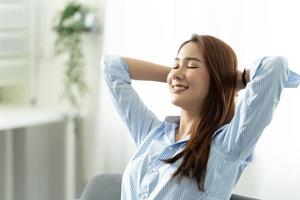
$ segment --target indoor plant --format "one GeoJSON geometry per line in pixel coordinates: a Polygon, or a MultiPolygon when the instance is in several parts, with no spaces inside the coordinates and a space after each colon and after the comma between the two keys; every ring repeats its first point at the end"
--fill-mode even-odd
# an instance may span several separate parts
{"type": "Polygon", "coordinates": [[[61,97],[67,100],[69,105],[69,109],[76,111],[80,111],[83,99],[86,94],[88,89],[87,83],[85,79],[84,56],[82,49],[82,34],[85,32],[91,31],[92,27],[92,23],[93,18],[91,18],[90,8],[77,2],[72,1],[67,4],[63,10],[56,15],[55,20],[55,25],[54,26],[57,34],[57,38],[55,42],[55,51],[56,55],[65,54],[67,57],[64,80],[64,89],[61,97]]]}

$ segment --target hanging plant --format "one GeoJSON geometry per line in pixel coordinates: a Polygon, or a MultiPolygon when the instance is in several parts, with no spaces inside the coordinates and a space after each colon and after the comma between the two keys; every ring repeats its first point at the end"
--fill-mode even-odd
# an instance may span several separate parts
{"type": "Polygon", "coordinates": [[[57,34],[57,38],[55,42],[55,54],[60,55],[64,54],[68,57],[65,66],[66,66],[64,80],[64,87],[63,92],[61,98],[66,99],[73,110],[79,111],[81,107],[82,101],[88,90],[88,87],[84,77],[85,73],[84,64],[84,56],[82,50],[82,34],[90,30],[90,29],[87,25],[87,17],[91,9],[83,5],[76,2],[69,2],[66,6],[62,11],[58,13],[55,19],[55,29],[57,34]]]}

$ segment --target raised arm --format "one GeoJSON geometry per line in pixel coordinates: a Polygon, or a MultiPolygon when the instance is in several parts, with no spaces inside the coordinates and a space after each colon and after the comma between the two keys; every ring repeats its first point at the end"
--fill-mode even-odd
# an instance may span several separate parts
{"type": "Polygon", "coordinates": [[[287,60],[283,57],[266,57],[261,59],[252,67],[248,73],[249,82],[248,82],[243,99],[238,104],[236,113],[232,120],[216,137],[215,143],[222,149],[222,151],[232,158],[240,160],[245,160],[252,152],[258,140],[266,126],[270,123],[274,112],[279,102],[282,91],[284,87],[297,87],[300,83],[300,76],[297,74],[289,70],[287,60]]]}
{"type": "Polygon", "coordinates": [[[167,80],[167,76],[171,69],[172,68],[161,65],[144,61],[136,59],[124,57],[123,59],[124,59],[128,66],[130,75],[132,79],[137,80],[146,80],[153,81],[166,82],[167,80]]]}
{"type": "Polygon", "coordinates": [[[141,80],[151,80],[165,82],[169,68],[160,65],[154,64],[139,60],[128,58],[124,58],[114,55],[107,55],[102,58],[102,70],[105,81],[108,88],[115,107],[124,122],[128,128],[137,146],[146,138],[149,133],[157,128],[161,125],[161,121],[156,116],[153,112],[151,112],[143,102],[131,84],[132,79],[141,80]]]}

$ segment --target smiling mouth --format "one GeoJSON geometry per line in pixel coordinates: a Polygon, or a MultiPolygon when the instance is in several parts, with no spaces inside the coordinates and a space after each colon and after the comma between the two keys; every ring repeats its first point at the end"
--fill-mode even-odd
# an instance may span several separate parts
{"type": "Polygon", "coordinates": [[[189,87],[181,85],[173,85],[172,88],[173,93],[177,93],[182,92],[188,89],[189,87]]]}

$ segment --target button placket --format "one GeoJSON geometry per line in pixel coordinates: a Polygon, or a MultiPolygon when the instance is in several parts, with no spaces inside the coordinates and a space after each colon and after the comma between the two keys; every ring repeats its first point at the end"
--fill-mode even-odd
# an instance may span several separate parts
{"type": "Polygon", "coordinates": [[[144,199],[148,197],[149,193],[149,181],[147,177],[145,177],[144,183],[141,184],[139,197],[142,199],[144,199]]]}

